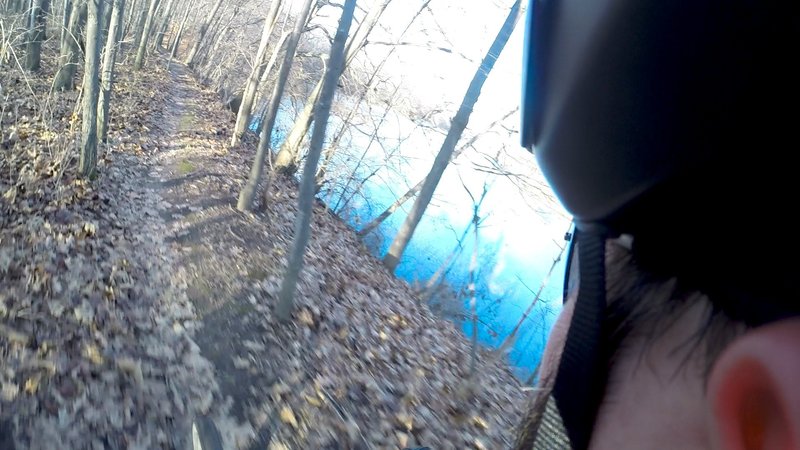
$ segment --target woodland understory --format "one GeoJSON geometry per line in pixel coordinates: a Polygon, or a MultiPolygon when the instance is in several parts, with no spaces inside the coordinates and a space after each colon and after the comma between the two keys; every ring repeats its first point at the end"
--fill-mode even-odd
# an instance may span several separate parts
{"type": "MultiPolygon", "coordinates": [[[[237,116],[220,84],[196,73],[197,63],[186,64],[169,55],[192,53],[191,44],[145,46],[146,65],[137,69],[140,49],[134,38],[119,41],[106,139],[96,139],[94,166],[86,169],[86,98],[92,88],[54,90],[64,53],[55,27],[43,43],[38,68],[30,71],[7,14],[0,63],[0,358],[0,449],[191,448],[194,433],[207,443],[203,448],[336,449],[375,449],[426,446],[437,449],[494,449],[511,447],[528,395],[510,372],[504,359],[475,345],[449,321],[434,315],[413,289],[367,250],[358,235],[317,199],[310,203],[307,235],[289,309],[284,309],[286,269],[293,265],[304,189],[290,171],[266,171],[250,204],[243,209],[241,193],[260,150],[258,137],[244,132],[233,147],[237,116]]],[[[145,35],[163,25],[155,16],[143,24],[145,35]]],[[[82,80],[85,66],[80,63],[72,77],[82,80]]],[[[183,28],[177,15],[168,29],[183,28]]]]}

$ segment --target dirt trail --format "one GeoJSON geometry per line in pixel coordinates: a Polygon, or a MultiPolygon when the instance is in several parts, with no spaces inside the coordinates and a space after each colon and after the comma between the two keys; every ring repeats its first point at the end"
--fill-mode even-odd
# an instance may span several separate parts
{"type": "MultiPolygon", "coordinates": [[[[247,225],[251,218],[233,209],[238,181],[235,173],[226,173],[227,150],[223,147],[227,130],[209,127],[207,118],[219,106],[211,95],[198,87],[184,66],[176,64],[171,67],[172,81],[166,108],[154,122],[160,146],[151,156],[150,185],[172,206],[162,211],[162,215],[172,233],[169,239],[179,255],[174,276],[177,282],[184,282],[202,326],[194,336],[203,354],[214,365],[222,399],[208,416],[220,431],[224,448],[240,448],[246,441],[251,448],[264,448],[270,441],[269,430],[255,430],[245,413],[256,389],[266,389],[276,381],[254,361],[252,370],[240,370],[243,366],[240,355],[245,345],[257,346],[264,330],[250,319],[256,312],[254,304],[242,298],[245,280],[258,276],[249,267],[263,265],[264,255],[270,254],[263,236],[252,235],[247,225]]],[[[210,422],[198,425],[213,434],[210,422]]]]}
{"type": "Polygon", "coordinates": [[[77,177],[75,130],[64,117],[70,117],[77,93],[69,92],[50,95],[45,103],[36,94],[48,91],[55,66],[51,58],[36,76],[0,66],[0,79],[12,81],[16,89],[8,92],[19,113],[2,119],[15,138],[2,137],[0,163],[0,445],[1,449],[102,448],[188,449],[192,422],[219,403],[213,367],[202,356],[192,337],[198,325],[176,257],[163,215],[170,208],[148,177],[152,162],[150,120],[164,101],[158,87],[163,85],[164,73],[158,66],[137,74],[123,69],[118,75],[108,141],[100,150],[96,177],[89,181],[77,177]]]}
{"type": "Polygon", "coordinates": [[[464,382],[470,344],[450,323],[434,317],[426,307],[420,305],[407,285],[388,274],[351,231],[321,204],[316,205],[312,225],[312,236],[299,282],[293,322],[281,325],[271,315],[293,232],[297,192],[295,180],[276,178],[269,193],[258,198],[254,213],[235,211],[236,198],[250,167],[255,147],[252,136],[238,149],[227,148],[233,115],[222,108],[215,94],[198,86],[184,65],[172,65],[166,108],[150,120],[156,147],[148,151],[149,184],[170,206],[162,211],[176,257],[174,283],[185,283],[201,324],[194,337],[203,354],[214,366],[221,396],[208,416],[218,426],[225,449],[281,449],[400,448],[422,444],[436,448],[508,448],[525,398],[509,371],[486,358],[479,363],[480,379],[472,385],[464,382]]]}

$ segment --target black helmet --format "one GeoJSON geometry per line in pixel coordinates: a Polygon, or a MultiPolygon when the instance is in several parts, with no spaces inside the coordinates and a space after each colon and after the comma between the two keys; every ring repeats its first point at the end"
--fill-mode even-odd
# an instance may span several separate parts
{"type": "Polygon", "coordinates": [[[605,304],[604,239],[624,233],[634,235],[633,251],[638,263],[651,272],[681,278],[709,296],[713,303],[733,319],[755,326],[800,314],[800,292],[793,280],[796,263],[790,259],[799,247],[785,221],[796,203],[794,179],[800,171],[793,163],[800,123],[800,76],[796,62],[800,17],[794,2],[736,0],[732,1],[648,2],[629,0],[530,0],[524,62],[522,144],[534,152],[545,176],[566,208],[574,215],[580,242],[580,291],[553,393],[573,448],[587,448],[604,389],[609,353],[614,350],[605,348],[603,322],[605,304]]]}

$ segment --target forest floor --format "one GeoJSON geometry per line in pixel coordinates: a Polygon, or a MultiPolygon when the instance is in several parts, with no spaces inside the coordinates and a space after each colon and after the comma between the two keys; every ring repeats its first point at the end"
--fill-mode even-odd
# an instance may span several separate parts
{"type": "Polygon", "coordinates": [[[433,315],[407,284],[388,273],[343,223],[318,202],[314,210],[311,238],[299,282],[292,322],[279,324],[272,314],[293,233],[297,188],[295,180],[276,177],[251,214],[238,212],[234,203],[254,158],[255,136],[232,150],[228,145],[234,118],[213,93],[196,83],[185,66],[175,63],[166,71],[164,61],[153,57],[146,72],[131,74],[123,64],[113,101],[110,140],[101,151],[98,179],[88,182],[75,178],[75,154],[57,149],[73,149],[78,121],[70,119],[76,93],[58,94],[52,103],[44,94],[53,71],[48,65],[37,77],[24,76],[15,69],[0,68],[11,108],[4,110],[0,142],[0,381],[0,447],[28,448],[187,448],[193,422],[200,434],[212,440],[217,429],[224,449],[374,449],[428,446],[434,449],[509,448],[527,397],[504,363],[480,350],[476,375],[468,377],[470,343],[451,323],[433,315]]]}

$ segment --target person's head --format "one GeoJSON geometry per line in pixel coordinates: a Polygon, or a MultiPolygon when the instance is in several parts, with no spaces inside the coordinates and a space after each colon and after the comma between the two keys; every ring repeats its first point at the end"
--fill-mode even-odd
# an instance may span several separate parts
{"type": "Polygon", "coordinates": [[[558,409],[573,448],[800,448],[800,386],[800,319],[800,283],[795,282],[797,240],[786,218],[793,214],[796,168],[792,164],[798,118],[793,111],[800,102],[800,74],[792,57],[800,40],[800,16],[791,2],[715,1],[679,2],[532,0],[529,9],[522,142],[535,153],[545,175],[576,222],[578,291],[568,300],[543,357],[542,384],[551,380],[558,409]]]}

